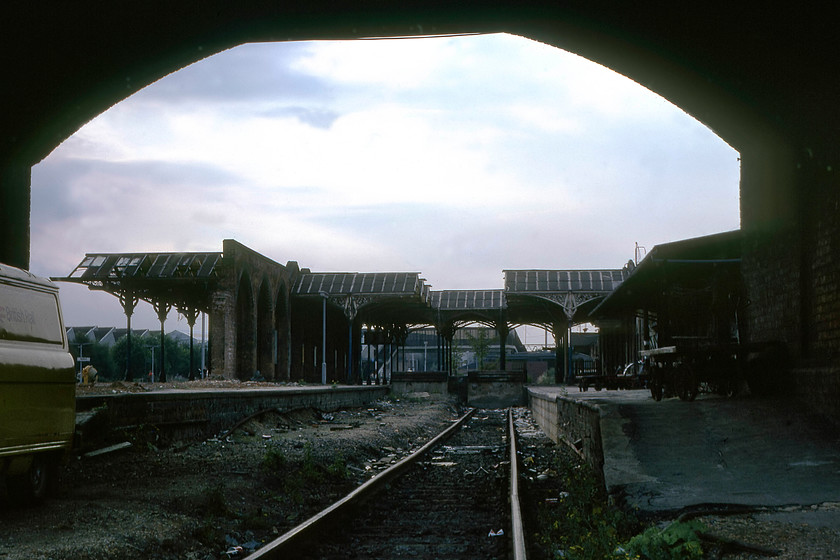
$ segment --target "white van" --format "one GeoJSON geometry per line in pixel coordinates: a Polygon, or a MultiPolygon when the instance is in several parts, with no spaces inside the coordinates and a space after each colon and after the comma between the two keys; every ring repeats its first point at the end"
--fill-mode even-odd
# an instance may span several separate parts
{"type": "Polygon", "coordinates": [[[41,501],[55,484],[60,463],[67,458],[72,447],[75,424],[75,383],[74,360],[69,351],[58,298],[58,288],[50,281],[13,267],[0,264],[0,477],[6,480],[9,497],[16,501],[41,501]]]}

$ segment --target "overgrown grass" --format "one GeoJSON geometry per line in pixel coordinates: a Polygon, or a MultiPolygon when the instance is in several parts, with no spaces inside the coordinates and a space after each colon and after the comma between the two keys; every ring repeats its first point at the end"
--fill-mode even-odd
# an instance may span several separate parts
{"type": "Polygon", "coordinates": [[[657,527],[650,527],[642,533],[632,538],[618,550],[627,558],[653,560],[699,560],[703,558],[703,552],[698,533],[703,531],[703,525],[698,522],[682,522],[676,521],[661,529],[657,527]]]}
{"type": "Polygon", "coordinates": [[[224,532],[216,521],[217,518],[229,516],[230,512],[222,483],[209,487],[204,490],[201,495],[201,502],[199,506],[204,515],[204,520],[194,531],[193,535],[196,539],[205,544],[215,543],[223,539],[224,532]]]}
{"type": "Polygon", "coordinates": [[[539,505],[540,530],[538,537],[540,545],[548,558],[568,560],[695,560],[703,557],[699,539],[696,534],[703,527],[695,523],[674,523],[663,529],[655,527],[643,527],[634,514],[623,510],[610,504],[602,486],[591,468],[586,465],[557,459],[554,466],[559,474],[563,490],[555,502],[539,505]]]}
{"type": "Polygon", "coordinates": [[[281,449],[277,447],[268,448],[261,462],[261,470],[278,489],[293,501],[297,502],[303,488],[309,485],[315,485],[327,482],[339,482],[348,478],[349,473],[345,459],[340,453],[335,455],[329,463],[316,459],[313,454],[311,443],[305,443],[304,452],[300,462],[289,459],[281,449]]]}
{"type": "Polygon", "coordinates": [[[228,514],[229,510],[226,498],[224,492],[224,488],[222,484],[218,484],[210,487],[202,494],[203,498],[202,509],[207,515],[224,516],[228,514]]]}
{"type": "Polygon", "coordinates": [[[574,464],[564,460],[556,460],[554,467],[558,473],[563,490],[555,503],[541,505],[540,518],[543,526],[539,538],[540,542],[551,558],[566,558],[576,560],[599,560],[616,557],[615,552],[620,544],[632,536],[638,529],[639,525],[635,517],[609,505],[602,487],[591,468],[584,464],[574,464]]]}

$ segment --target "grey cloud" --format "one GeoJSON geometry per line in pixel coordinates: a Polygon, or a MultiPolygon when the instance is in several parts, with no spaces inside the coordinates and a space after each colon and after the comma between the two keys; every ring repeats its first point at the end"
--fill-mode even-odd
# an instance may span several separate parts
{"type": "Polygon", "coordinates": [[[86,212],[85,203],[74,196],[74,185],[95,180],[99,183],[91,186],[106,188],[107,177],[118,177],[121,183],[154,184],[161,197],[166,195],[168,189],[182,187],[209,189],[218,188],[237,182],[237,177],[212,165],[205,165],[151,161],[127,162],[110,162],[98,160],[64,159],[54,158],[41,163],[33,169],[32,188],[32,223],[36,224],[71,219],[86,212]]]}
{"type": "Polygon", "coordinates": [[[290,62],[299,56],[304,45],[289,43],[273,45],[244,45],[191,65],[158,81],[137,94],[138,99],[173,103],[184,102],[191,103],[197,100],[225,102],[239,102],[255,100],[321,99],[329,97],[329,88],[323,81],[292,69],[290,62]]]}
{"type": "Polygon", "coordinates": [[[103,162],[99,164],[102,172],[118,174],[123,177],[139,176],[146,182],[163,186],[196,185],[210,187],[216,187],[230,184],[239,181],[238,176],[211,164],[204,164],[156,161],[138,161],[134,162],[103,162]]]}
{"type": "Polygon", "coordinates": [[[41,222],[63,220],[80,213],[83,209],[79,202],[75,200],[69,186],[77,179],[91,170],[91,162],[77,161],[63,161],[55,163],[48,160],[33,168],[32,174],[32,189],[31,193],[32,215],[32,223],[36,224],[41,222]]]}

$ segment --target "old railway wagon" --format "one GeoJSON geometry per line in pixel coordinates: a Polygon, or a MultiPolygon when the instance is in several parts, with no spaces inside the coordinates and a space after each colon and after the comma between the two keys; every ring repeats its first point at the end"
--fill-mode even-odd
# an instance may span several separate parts
{"type": "Polygon", "coordinates": [[[69,351],[59,303],[57,287],[51,282],[19,269],[0,264],[0,475],[7,483],[9,496],[18,501],[40,501],[56,481],[58,463],[66,458],[72,446],[75,424],[75,383],[74,360],[69,351]]]}
{"type": "MultiPolygon", "coordinates": [[[[751,387],[759,382],[751,373],[760,360],[770,355],[782,356],[780,348],[770,344],[745,344],[744,319],[748,304],[743,292],[740,269],[741,236],[739,230],[660,245],[653,248],[620,287],[601,303],[595,312],[605,337],[620,349],[627,362],[642,363],[642,378],[657,401],[667,396],[677,396],[684,400],[693,400],[701,389],[731,395],[739,391],[749,379],[751,387]]],[[[774,358],[777,368],[782,363],[774,358]]]]}

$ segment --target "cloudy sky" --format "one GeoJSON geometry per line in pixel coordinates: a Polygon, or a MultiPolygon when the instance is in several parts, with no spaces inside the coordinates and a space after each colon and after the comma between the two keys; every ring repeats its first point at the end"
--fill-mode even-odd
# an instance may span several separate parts
{"type": "MultiPolygon", "coordinates": [[[[32,271],[45,276],[66,276],[88,252],[220,251],[224,238],[233,238],[279,262],[294,260],[315,271],[420,271],[435,289],[502,289],[503,268],[619,268],[633,257],[635,242],[644,246],[738,228],[738,154],[707,128],[661,98],[618,74],[564,51],[507,34],[435,39],[249,44],[216,55],[158,81],[94,119],[32,170],[32,271]]],[[[117,299],[63,283],[61,295],[67,325],[125,325],[117,299]]],[[[141,303],[133,319],[135,327],[158,328],[152,307],[141,303]]],[[[180,328],[173,311],[166,328],[180,328]]]]}

